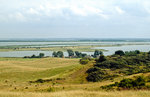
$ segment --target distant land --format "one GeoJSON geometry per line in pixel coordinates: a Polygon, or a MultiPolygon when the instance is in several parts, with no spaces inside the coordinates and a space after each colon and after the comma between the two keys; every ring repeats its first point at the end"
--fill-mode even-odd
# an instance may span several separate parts
{"type": "Polygon", "coordinates": [[[20,38],[12,38],[14,39],[11,38],[9,39],[0,39],[0,42],[66,42],[64,41],[69,42],[74,42],[72,41],[79,42],[77,41],[81,42],[85,42],[89,41],[93,42],[91,41],[95,42],[99,42],[97,41],[104,42],[150,42],[150,38],[22,38],[24,39],[20,38]]]}

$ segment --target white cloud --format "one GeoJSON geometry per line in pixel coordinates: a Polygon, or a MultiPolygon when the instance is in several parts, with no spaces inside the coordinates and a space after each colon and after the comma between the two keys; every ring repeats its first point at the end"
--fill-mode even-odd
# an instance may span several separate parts
{"type": "Polygon", "coordinates": [[[111,17],[109,15],[103,14],[99,14],[99,16],[103,17],[105,19],[109,19],[111,17]]]}
{"type": "Polygon", "coordinates": [[[33,14],[39,15],[40,13],[36,10],[32,8],[31,8],[28,10],[27,11],[28,14],[32,14],[35,15],[33,14]]]}
{"type": "Polygon", "coordinates": [[[84,8],[81,8],[74,6],[73,5],[70,9],[74,14],[83,16],[87,16],[87,13],[86,13],[84,8]]]}
{"type": "Polygon", "coordinates": [[[25,16],[21,13],[19,12],[15,12],[17,13],[11,14],[8,15],[9,19],[14,20],[21,21],[22,22],[26,22],[27,20],[25,16]]]}
{"type": "MultiPolygon", "coordinates": [[[[18,18],[17,20],[24,21],[30,20],[34,20],[35,18],[39,18],[36,20],[39,20],[43,18],[43,17],[52,18],[62,17],[66,18],[74,16],[74,17],[77,16],[85,17],[100,16],[100,18],[108,19],[113,18],[118,16],[126,13],[131,14],[127,12],[129,11],[127,10],[126,10],[128,6],[127,5],[129,4],[130,4],[129,6],[135,5],[141,5],[141,8],[144,8],[149,14],[150,12],[150,1],[148,0],[108,0],[110,1],[104,0],[36,0],[36,3],[35,0],[25,0],[27,1],[21,0],[15,0],[15,3],[14,3],[10,0],[9,0],[11,5],[12,2],[12,6],[8,5],[6,1],[4,0],[3,0],[2,4],[7,4],[7,7],[0,7],[0,14],[2,14],[6,15],[5,17],[1,16],[1,20],[6,20],[7,14],[8,15],[9,15],[8,19],[18,18]],[[17,1],[20,4],[18,5],[17,6],[17,1]],[[127,6],[121,6],[124,5],[125,5],[127,6]],[[11,14],[14,13],[16,14],[11,14]],[[15,5],[16,3],[16,7],[15,5]]],[[[134,14],[133,12],[132,15],[134,14]]],[[[1,0],[0,2],[1,4],[1,0]]]]}
{"type": "Polygon", "coordinates": [[[115,7],[115,8],[118,13],[120,14],[124,14],[126,12],[123,10],[118,6],[115,7]]]}
{"type": "Polygon", "coordinates": [[[149,14],[150,12],[150,2],[149,1],[145,1],[144,3],[143,1],[143,5],[145,9],[149,14]]]}

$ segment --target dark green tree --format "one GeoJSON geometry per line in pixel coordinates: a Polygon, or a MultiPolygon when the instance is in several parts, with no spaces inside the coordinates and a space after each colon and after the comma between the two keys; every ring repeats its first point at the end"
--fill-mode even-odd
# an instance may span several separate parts
{"type": "Polygon", "coordinates": [[[98,62],[101,62],[106,61],[106,57],[104,55],[100,55],[99,60],[98,58],[98,62]]]}
{"type": "Polygon", "coordinates": [[[81,54],[83,58],[87,56],[87,54],[83,53],[81,54]]]}
{"type": "Polygon", "coordinates": [[[39,58],[43,58],[44,57],[44,53],[40,53],[39,56],[39,58]]]}
{"type": "Polygon", "coordinates": [[[63,52],[62,51],[58,51],[57,53],[57,57],[59,57],[63,58],[64,56],[63,52]]]}
{"type": "Polygon", "coordinates": [[[94,58],[96,58],[103,54],[103,52],[98,50],[95,50],[94,54],[94,58]]]}
{"type": "Polygon", "coordinates": [[[115,55],[119,55],[122,56],[126,54],[121,50],[119,50],[115,52],[115,55]]]}
{"type": "Polygon", "coordinates": [[[140,54],[140,51],[139,50],[135,50],[136,55],[137,54],[140,54]]]}
{"type": "Polygon", "coordinates": [[[36,58],[36,56],[34,54],[30,57],[32,58],[36,58]]]}
{"type": "Polygon", "coordinates": [[[94,55],[95,58],[99,56],[99,50],[95,50],[94,55]]]}
{"type": "Polygon", "coordinates": [[[73,57],[74,55],[74,54],[73,50],[69,49],[67,50],[69,57],[73,57]]]}
{"type": "Polygon", "coordinates": [[[79,58],[83,57],[82,56],[82,53],[78,51],[75,51],[75,55],[79,58]]]}
{"type": "Polygon", "coordinates": [[[57,57],[57,52],[54,51],[52,55],[53,57],[57,57]]]}
{"type": "Polygon", "coordinates": [[[150,51],[148,53],[150,56],[150,51]]]}

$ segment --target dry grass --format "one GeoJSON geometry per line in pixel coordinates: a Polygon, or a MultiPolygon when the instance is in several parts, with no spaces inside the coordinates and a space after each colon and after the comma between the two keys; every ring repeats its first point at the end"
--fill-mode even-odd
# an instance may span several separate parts
{"type": "MultiPolygon", "coordinates": [[[[28,81],[33,81],[39,79],[44,79],[58,77],[58,78],[61,77],[67,76],[69,73],[78,68],[82,67],[79,63],[79,59],[74,59],[56,58],[51,58],[33,59],[15,58],[0,58],[0,90],[12,90],[16,87],[18,91],[18,89],[26,87],[26,86],[31,88],[37,88],[32,85],[32,86],[28,84],[28,81]]],[[[49,87],[49,85],[47,84],[43,87],[46,88],[45,86],[49,87]]],[[[34,91],[34,90],[35,89],[31,90],[34,91]]]]}
{"type": "Polygon", "coordinates": [[[77,90],[79,91],[63,91],[59,92],[45,93],[35,93],[27,92],[29,93],[23,92],[25,93],[21,92],[0,92],[0,97],[150,97],[150,91],[117,91],[111,92],[95,91],[86,91],[80,90],[82,91],[77,90]]]}
{"type": "MultiPolygon", "coordinates": [[[[92,66],[92,63],[84,66],[79,64],[79,59],[75,59],[55,58],[51,58],[33,59],[13,58],[0,58],[0,97],[150,97],[150,92],[148,91],[124,91],[106,92],[100,91],[100,86],[109,84],[113,83],[115,83],[109,80],[101,82],[93,83],[85,82],[85,78],[86,74],[85,73],[87,69],[91,66],[92,66]],[[40,78],[44,79],[51,78],[66,78],[66,80],[53,85],[53,82],[43,83],[33,83],[31,84],[27,82],[29,81],[33,81],[38,79],[40,78]],[[55,88],[55,92],[47,93],[45,92],[51,87],[55,88]],[[43,93],[38,93],[41,92],[43,93]]],[[[119,81],[125,77],[120,77],[115,79],[115,81],[119,81]]],[[[126,77],[133,77],[133,75],[129,76],[126,77]]],[[[148,75],[150,74],[145,74],[148,75]]]]}

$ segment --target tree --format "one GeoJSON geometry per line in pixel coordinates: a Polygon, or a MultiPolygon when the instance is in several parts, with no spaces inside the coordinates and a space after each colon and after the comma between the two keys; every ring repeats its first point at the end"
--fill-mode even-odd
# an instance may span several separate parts
{"type": "Polygon", "coordinates": [[[75,55],[79,58],[83,57],[82,56],[82,53],[78,51],[75,51],[75,55]]]}
{"type": "Polygon", "coordinates": [[[88,55],[84,53],[82,54],[81,54],[83,58],[87,56],[88,55]]]}
{"type": "Polygon", "coordinates": [[[99,60],[98,58],[98,62],[102,62],[107,60],[106,59],[104,55],[100,55],[99,60]]]}
{"type": "Polygon", "coordinates": [[[36,56],[34,54],[30,57],[32,58],[36,58],[36,56]]]}
{"type": "Polygon", "coordinates": [[[101,55],[103,55],[103,52],[101,51],[98,53],[101,55]]]}
{"type": "Polygon", "coordinates": [[[94,54],[94,58],[96,58],[103,54],[103,52],[98,50],[95,50],[94,54]]]}
{"type": "Polygon", "coordinates": [[[43,58],[44,57],[44,53],[40,53],[39,56],[39,58],[43,58]]]}
{"type": "Polygon", "coordinates": [[[95,58],[99,56],[99,50],[95,50],[94,55],[95,58]]]}
{"type": "Polygon", "coordinates": [[[59,57],[63,58],[64,56],[63,52],[62,51],[58,51],[57,53],[57,57],[59,57]]]}
{"type": "Polygon", "coordinates": [[[67,50],[69,57],[75,56],[74,55],[74,54],[73,50],[69,49],[67,50]]]}
{"type": "Polygon", "coordinates": [[[57,57],[57,53],[54,51],[52,55],[53,57],[57,57]]]}
{"type": "Polygon", "coordinates": [[[148,53],[150,56],[150,51],[148,53]]]}
{"type": "Polygon", "coordinates": [[[115,52],[115,55],[119,55],[122,56],[126,54],[121,50],[119,50],[115,52]]]}
{"type": "Polygon", "coordinates": [[[136,55],[137,54],[140,54],[140,51],[139,50],[135,50],[136,55]]]}

